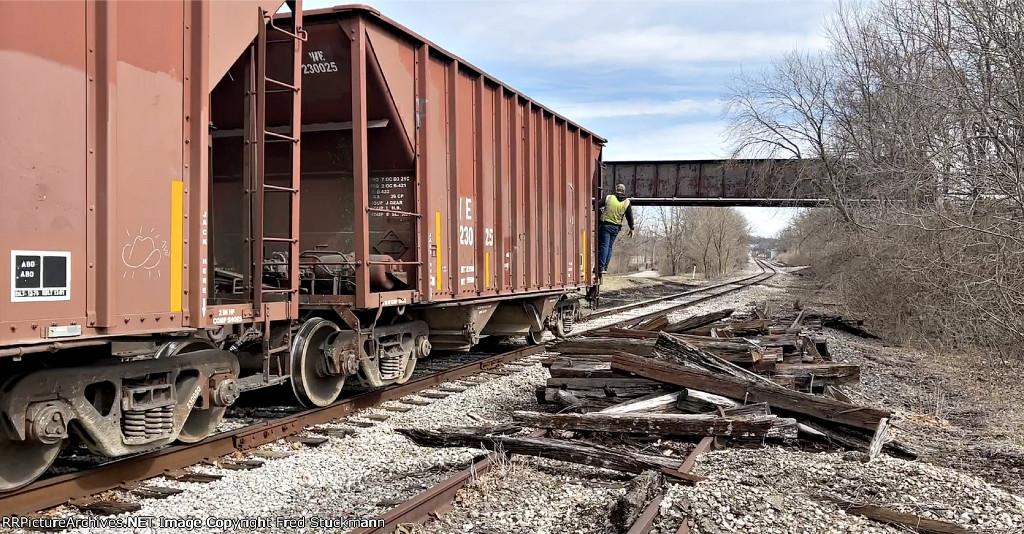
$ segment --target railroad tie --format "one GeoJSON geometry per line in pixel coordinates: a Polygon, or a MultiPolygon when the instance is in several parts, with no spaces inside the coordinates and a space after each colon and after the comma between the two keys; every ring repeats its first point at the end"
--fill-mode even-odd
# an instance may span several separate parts
{"type": "Polygon", "coordinates": [[[350,425],[356,427],[363,428],[367,428],[374,427],[375,423],[367,421],[356,420],[352,419],[348,419],[344,421],[344,424],[350,425]]]}
{"type": "Polygon", "coordinates": [[[222,459],[212,461],[208,460],[204,461],[203,464],[227,470],[232,470],[236,471],[256,469],[261,467],[264,465],[264,461],[254,460],[238,460],[222,458],[222,459]]]}
{"type": "Polygon", "coordinates": [[[342,439],[346,438],[351,437],[357,434],[356,430],[352,428],[341,428],[339,429],[329,429],[321,431],[324,435],[331,437],[342,439]]]}
{"type": "Polygon", "coordinates": [[[264,450],[256,450],[252,451],[252,455],[262,458],[267,459],[280,459],[289,457],[295,455],[296,453],[292,451],[264,450]]]}
{"type": "Polygon", "coordinates": [[[171,470],[164,473],[165,477],[181,482],[210,483],[222,479],[223,475],[206,474],[189,472],[182,470],[171,470]]]}
{"type": "Polygon", "coordinates": [[[109,500],[102,500],[94,498],[86,498],[84,499],[73,499],[67,503],[83,512],[87,512],[99,515],[115,515],[140,511],[142,507],[140,503],[109,500]]]}
{"type": "Polygon", "coordinates": [[[355,430],[350,428],[334,428],[328,427],[317,426],[306,429],[306,431],[312,433],[330,437],[344,438],[355,435],[355,430]]]}
{"type": "Polygon", "coordinates": [[[330,440],[326,437],[306,436],[289,436],[285,438],[287,442],[296,443],[300,443],[308,447],[318,447],[328,442],[330,440]]]}
{"type": "Polygon", "coordinates": [[[123,485],[118,488],[129,492],[137,497],[149,499],[163,499],[185,492],[181,489],[157,486],[138,486],[134,487],[126,485],[123,485]]]}

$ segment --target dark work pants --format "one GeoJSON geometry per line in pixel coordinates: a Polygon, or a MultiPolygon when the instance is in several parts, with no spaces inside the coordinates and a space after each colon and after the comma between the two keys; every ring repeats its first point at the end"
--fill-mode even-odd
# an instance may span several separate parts
{"type": "Polygon", "coordinates": [[[621,229],[620,225],[602,222],[599,227],[599,246],[598,261],[599,273],[606,271],[612,254],[612,247],[617,235],[621,229]]]}

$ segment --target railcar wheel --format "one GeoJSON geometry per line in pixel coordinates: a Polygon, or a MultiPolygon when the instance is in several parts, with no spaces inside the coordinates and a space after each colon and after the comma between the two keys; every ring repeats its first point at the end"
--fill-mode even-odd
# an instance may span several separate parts
{"type": "Polygon", "coordinates": [[[193,409],[186,420],[177,438],[177,440],[186,443],[194,443],[203,440],[215,431],[223,419],[226,409],[213,407],[206,409],[193,409]]]}
{"type": "Polygon", "coordinates": [[[529,345],[538,345],[542,343],[544,330],[538,331],[531,331],[526,334],[526,340],[529,345]]]}
{"type": "Polygon", "coordinates": [[[46,472],[56,459],[61,449],[63,441],[51,444],[47,444],[36,441],[28,440],[23,441],[10,438],[4,424],[0,421],[0,468],[0,492],[13,491],[34,481],[46,472]]]}
{"type": "Polygon", "coordinates": [[[324,367],[325,363],[322,348],[328,337],[341,330],[339,326],[328,320],[320,318],[313,318],[303,324],[295,336],[292,346],[290,367],[292,388],[298,400],[304,405],[310,407],[321,407],[329,405],[336,400],[345,384],[346,376],[337,376],[326,374],[324,367]]]}
{"type": "MultiPolygon", "coordinates": [[[[185,443],[193,443],[201,441],[213,433],[222,421],[226,411],[226,407],[215,407],[211,406],[204,409],[195,408],[191,410],[177,437],[178,441],[185,443]]],[[[208,341],[199,339],[190,339],[179,342],[175,342],[167,345],[163,352],[165,357],[205,350],[215,350],[214,346],[208,341]]],[[[191,389],[195,385],[189,384],[187,389],[191,389]]]]}
{"type": "Polygon", "coordinates": [[[561,315],[559,314],[552,322],[550,328],[549,328],[553,335],[558,339],[562,339],[565,337],[566,333],[561,315]]]}

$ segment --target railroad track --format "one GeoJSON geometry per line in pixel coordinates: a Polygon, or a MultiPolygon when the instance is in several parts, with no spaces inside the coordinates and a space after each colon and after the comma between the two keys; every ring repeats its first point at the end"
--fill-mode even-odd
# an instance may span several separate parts
{"type": "MultiPolygon", "coordinates": [[[[24,515],[111,490],[137,487],[143,481],[210,460],[257,447],[298,434],[308,427],[339,419],[355,412],[431,388],[443,383],[498,369],[503,365],[544,351],[544,345],[524,347],[465,363],[414,379],[404,384],[354,395],[328,406],[285,415],[240,428],[216,434],[195,444],[178,444],[144,454],[120,459],[78,471],[42,479],[18,490],[0,495],[0,516],[24,515]]],[[[608,325],[581,329],[575,336],[611,327],[625,327],[763,282],[777,273],[771,264],[758,262],[763,272],[754,275],[649,301],[620,306],[588,315],[587,320],[700,294],[697,299],[689,300],[608,325]]],[[[491,462],[486,457],[472,466],[381,516],[388,530],[359,530],[353,532],[390,532],[395,524],[425,520],[429,514],[451,502],[450,497],[472,477],[488,470],[491,462]]]]}

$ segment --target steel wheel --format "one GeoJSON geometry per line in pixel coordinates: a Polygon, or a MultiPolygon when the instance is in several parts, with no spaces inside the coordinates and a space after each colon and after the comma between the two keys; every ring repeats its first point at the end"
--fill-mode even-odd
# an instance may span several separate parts
{"type": "Polygon", "coordinates": [[[194,443],[203,440],[215,431],[223,419],[226,409],[223,407],[202,410],[196,409],[192,410],[186,420],[177,438],[180,441],[186,443],[194,443]]]}
{"type": "Polygon", "coordinates": [[[322,407],[333,403],[339,395],[345,383],[346,376],[332,376],[325,373],[323,367],[322,345],[329,336],[341,330],[339,326],[332,322],[321,318],[313,318],[303,324],[294,338],[291,350],[290,367],[292,388],[298,400],[304,405],[310,407],[322,407]]]}
{"type": "MultiPolygon", "coordinates": [[[[193,408],[187,417],[176,439],[185,443],[193,443],[203,440],[215,431],[223,419],[226,412],[226,407],[211,407],[206,409],[193,408]]],[[[167,357],[204,350],[218,350],[208,341],[200,339],[189,339],[169,344],[162,350],[167,357]]],[[[195,385],[189,384],[186,389],[191,390],[195,385]]]]}
{"type": "Polygon", "coordinates": [[[48,445],[39,442],[15,440],[9,438],[7,429],[4,424],[0,421],[0,466],[0,492],[7,492],[29,484],[46,472],[56,459],[61,449],[63,442],[48,445]]]}
{"type": "Polygon", "coordinates": [[[543,330],[538,331],[531,331],[526,334],[526,340],[529,345],[538,345],[542,343],[543,337],[543,330]]]}
{"type": "Polygon", "coordinates": [[[559,313],[556,319],[552,323],[551,327],[549,329],[556,338],[561,339],[565,337],[566,333],[564,326],[564,322],[561,313],[559,313]]]}

